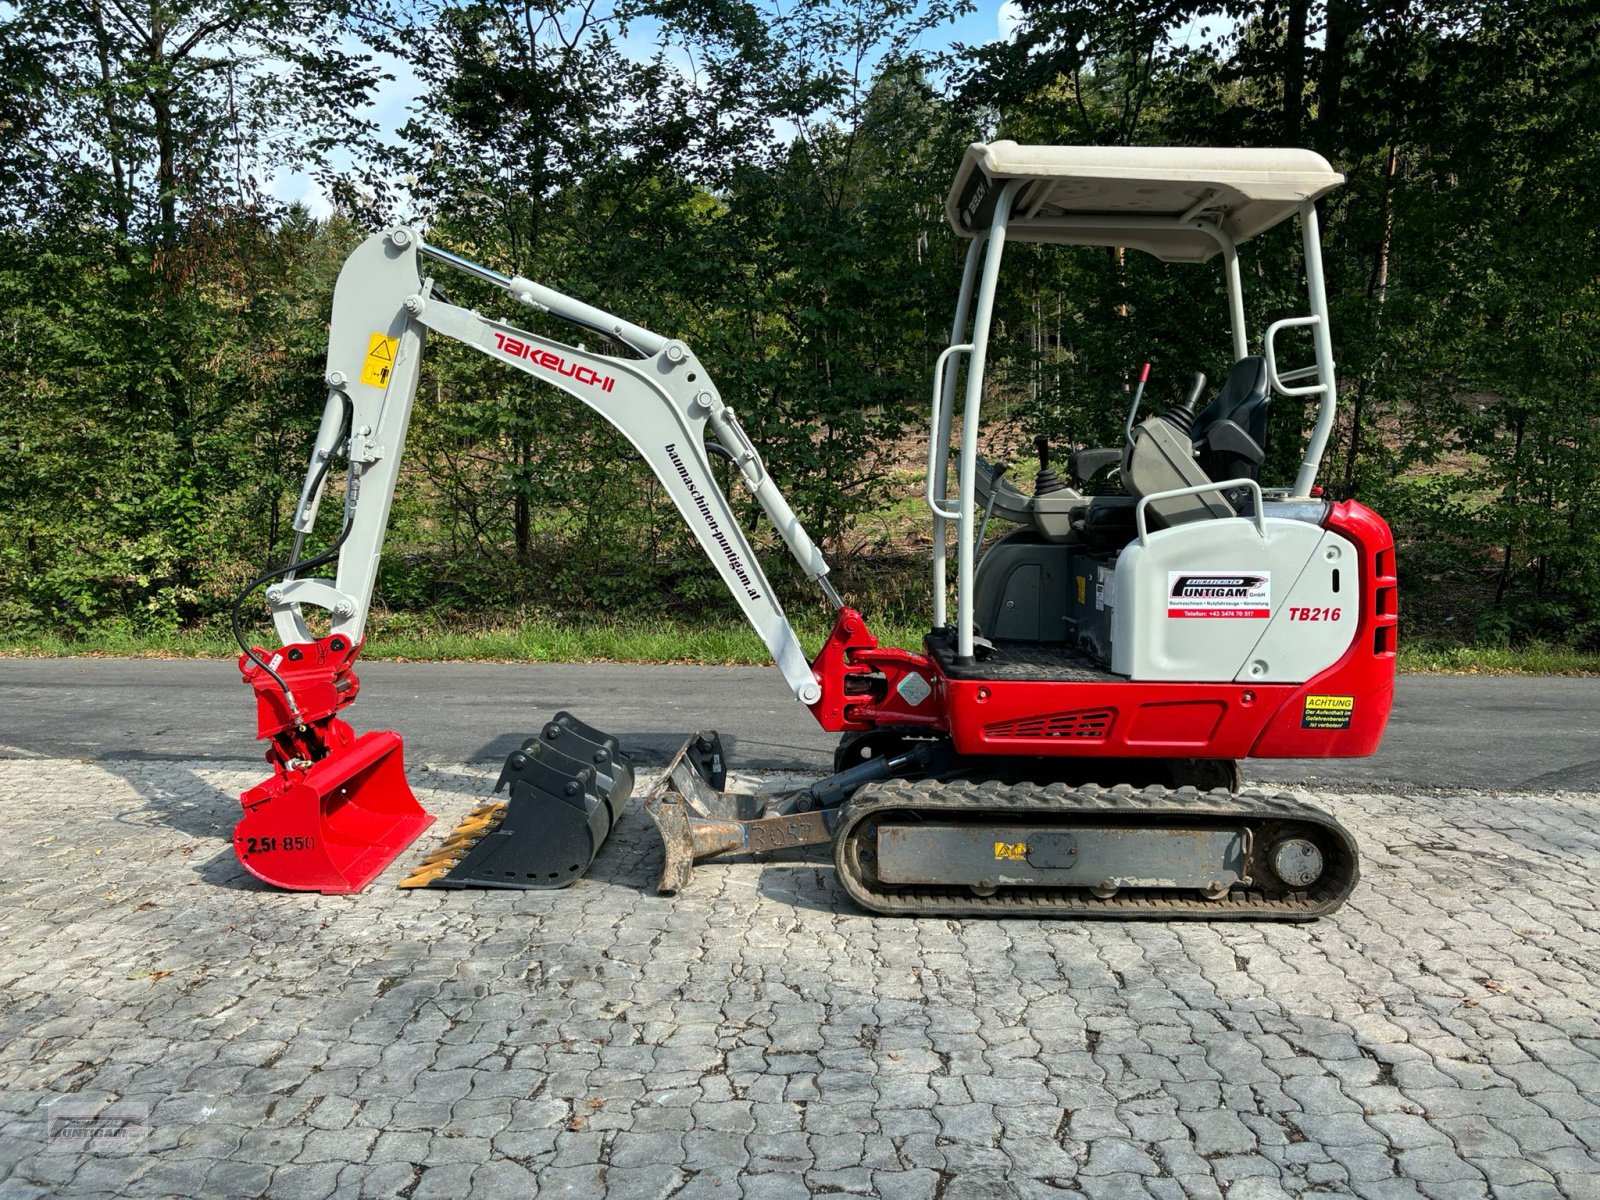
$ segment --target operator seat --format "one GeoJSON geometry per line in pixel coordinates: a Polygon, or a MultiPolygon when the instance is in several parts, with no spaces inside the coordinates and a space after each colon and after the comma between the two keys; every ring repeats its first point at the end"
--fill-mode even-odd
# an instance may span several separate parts
{"type": "Polygon", "coordinates": [[[1234,364],[1215,398],[1195,419],[1190,435],[1201,467],[1210,478],[1218,481],[1247,477],[1259,481],[1261,466],[1265,459],[1270,388],[1264,357],[1248,355],[1234,364]]]}
{"type": "MultiPolygon", "coordinates": [[[[1249,355],[1234,364],[1216,397],[1198,415],[1193,411],[1194,392],[1189,399],[1139,423],[1123,456],[1122,481],[1125,491],[1137,500],[1176,489],[1245,478],[1257,481],[1264,458],[1270,386],[1263,357],[1249,355]]],[[[1151,527],[1158,528],[1247,513],[1253,508],[1251,492],[1242,487],[1184,497],[1165,496],[1148,504],[1151,527]]],[[[1204,384],[1204,376],[1198,376],[1195,392],[1204,384]]]]}

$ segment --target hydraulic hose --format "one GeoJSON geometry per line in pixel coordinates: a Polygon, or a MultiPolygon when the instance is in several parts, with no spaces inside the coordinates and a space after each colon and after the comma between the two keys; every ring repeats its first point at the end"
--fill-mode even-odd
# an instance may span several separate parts
{"type": "MultiPolygon", "coordinates": [[[[241,624],[243,603],[261,586],[277,578],[321,566],[334,559],[348,538],[353,527],[352,490],[348,488],[341,532],[326,551],[309,560],[299,558],[305,535],[297,534],[290,562],[262,573],[249,583],[236,597],[231,610],[231,625],[232,633],[244,656],[266,673],[283,692],[292,716],[298,720],[300,715],[297,703],[287,683],[268,662],[262,659],[244,637],[241,624]]],[[[319,466],[310,493],[315,495],[325,479],[334,456],[330,453],[319,466]]],[[[345,422],[340,441],[347,439],[353,422],[353,403],[348,396],[341,396],[345,406],[345,422]]]]}

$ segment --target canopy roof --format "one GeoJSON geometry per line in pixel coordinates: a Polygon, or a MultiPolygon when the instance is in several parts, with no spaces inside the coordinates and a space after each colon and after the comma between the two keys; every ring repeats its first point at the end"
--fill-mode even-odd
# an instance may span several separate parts
{"type": "Polygon", "coordinates": [[[1167,261],[1201,262],[1221,251],[1217,239],[1190,223],[1201,217],[1216,222],[1236,243],[1245,241],[1293,215],[1301,203],[1324,195],[1345,181],[1323,157],[1309,150],[1153,147],[1023,146],[1009,140],[969,145],[946,202],[947,219],[958,234],[968,236],[988,230],[1002,182],[1027,179],[1013,205],[1007,235],[1009,239],[1079,245],[1117,245],[1138,248],[1167,261]]]}

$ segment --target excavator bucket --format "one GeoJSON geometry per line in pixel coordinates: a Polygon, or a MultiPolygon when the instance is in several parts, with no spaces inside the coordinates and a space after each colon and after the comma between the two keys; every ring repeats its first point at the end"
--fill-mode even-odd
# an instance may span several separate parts
{"type": "Polygon", "coordinates": [[[418,804],[405,778],[401,737],[394,732],[378,731],[360,735],[316,763],[288,768],[240,796],[245,811],[233,834],[237,857],[247,870],[268,884],[284,889],[339,894],[359,892],[415,840],[435,819],[418,804]]]}
{"type": "Polygon", "coordinates": [[[508,757],[495,791],[510,789],[510,800],[482,805],[469,814],[440,846],[400,883],[401,887],[553,889],[568,886],[585,873],[622,814],[633,789],[632,762],[615,739],[562,712],[508,757]]]}

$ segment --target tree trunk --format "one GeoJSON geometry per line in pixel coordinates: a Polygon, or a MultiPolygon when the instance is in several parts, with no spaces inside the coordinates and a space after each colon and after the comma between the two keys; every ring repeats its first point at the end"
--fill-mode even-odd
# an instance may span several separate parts
{"type": "MultiPolygon", "coordinates": [[[[1367,289],[1367,297],[1374,301],[1371,335],[1375,341],[1381,328],[1383,307],[1386,300],[1394,226],[1393,201],[1398,162],[1397,145],[1391,144],[1385,161],[1380,206],[1382,226],[1367,289]]],[[[1363,372],[1358,381],[1352,408],[1352,420],[1349,451],[1345,466],[1345,495],[1353,494],[1361,442],[1363,411],[1367,392],[1377,369],[1375,365],[1363,372]]]]}
{"type": "Polygon", "coordinates": [[[112,171],[114,193],[113,214],[120,237],[119,256],[126,254],[126,243],[129,231],[129,216],[132,205],[121,154],[114,86],[110,63],[109,37],[105,27],[100,0],[95,0],[92,10],[101,87],[102,108],[106,125],[105,143],[112,171]]]}
{"type": "Polygon", "coordinates": [[[1305,63],[1309,0],[1288,0],[1283,69],[1283,102],[1284,144],[1291,146],[1297,145],[1300,139],[1304,108],[1305,63]]]}
{"type": "Polygon", "coordinates": [[[169,249],[175,244],[177,227],[174,135],[170,96],[159,90],[151,98],[157,147],[157,169],[156,180],[161,226],[161,242],[169,249]]]}
{"type": "Polygon", "coordinates": [[[531,504],[526,488],[534,452],[532,444],[525,441],[517,446],[514,460],[516,467],[515,479],[517,485],[514,497],[514,539],[516,558],[524,564],[531,563],[531,504]]]}
{"type": "Polygon", "coordinates": [[[1317,124],[1314,140],[1317,148],[1325,155],[1334,155],[1339,143],[1339,126],[1345,77],[1349,64],[1349,46],[1351,35],[1358,22],[1358,15],[1354,6],[1346,0],[1328,0],[1326,15],[1327,26],[1317,89],[1318,99],[1317,124]]]}
{"type": "Polygon", "coordinates": [[[1344,474],[1344,497],[1349,498],[1355,495],[1356,488],[1356,475],[1358,458],[1361,450],[1361,436],[1364,404],[1371,371],[1365,372],[1358,378],[1351,406],[1351,430],[1348,454],[1346,458],[1344,474]]]}
{"type": "Polygon", "coordinates": [[[1374,257],[1373,270],[1367,294],[1380,305],[1385,302],[1389,277],[1391,251],[1394,228],[1393,200],[1398,162],[1397,145],[1391,142],[1385,162],[1380,205],[1382,229],[1374,257]]]}
{"type": "Polygon", "coordinates": [[[1509,505],[1513,529],[1506,539],[1501,569],[1496,589],[1494,603],[1497,608],[1501,606],[1511,579],[1515,540],[1515,524],[1520,518],[1518,512],[1520,493],[1521,452],[1525,433],[1526,417],[1520,414],[1515,418],[1512,470],[1512,476],[1507,488],[1505,498],[1509,505]]]}
{"type": "MultiPolygon", "coordinates": [[[[157,150],[156,184],[161,224],[161,243],[169,249],[175,245],[177,232],[176,139],[173,120],[173,94],[167,86],[154,88],[150,97],[157,150]]],[[[159,78],[165,74],[166,62],[163,10],[159,4],[153,2],[150,6],[150,27],[149,58],[153,73],[159,78]]]]}

